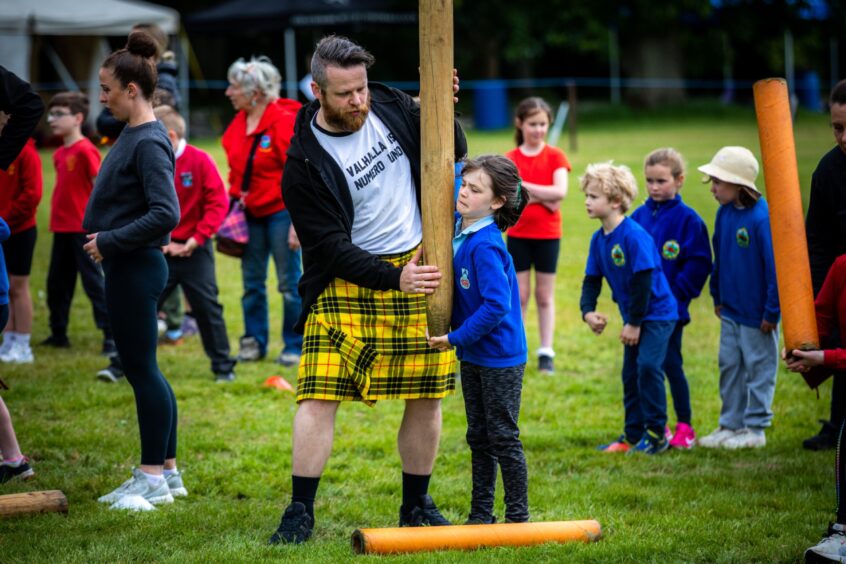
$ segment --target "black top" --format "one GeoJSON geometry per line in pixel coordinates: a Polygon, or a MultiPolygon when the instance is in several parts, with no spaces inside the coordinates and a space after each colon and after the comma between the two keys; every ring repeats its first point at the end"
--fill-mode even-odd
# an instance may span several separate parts
{"type": "MultiPolygon", "coordinates": [[[[319,100],[299,109],[282,181],[283,198],[302,245],[304,273],[298,286],[303,300],[302,313],[295,329],[301,333],[312,305],[331,280],[338,277],[363,287],[376,290],[399,289],[400,269],[351,243],[351,232],[355,211],[344,174],[340,167],[320,145],[309,125],[320,107],[319,100]]],[[[368,84],[371,96],[371,109],[385,124],[398,141],[409,161],[419,207],[420,199],[421,144],[420,137],[420,109],[418,104],[405,93],[378,83],[368,84]]],[[[460,125],[454,122],[455,160],[463,158],[467,151],[466,139],[460,125]]]]}
{"type": "Polygon", "coordinates": [[[37,125],[44,111],[44,105],[40,97],[34,92],[29,84],[4,67],[0,66],[0,111],[11,115],[0,136],[0,169],[6,170],[17,157],[37,125]]]}
{"type": "Polygon", "coordinates": [[[823,156],[813,174],[812,178],[810,198],[806,220],[806,230],[814,295],[818,294],[828,271],[836,258],[846,252],[846,155],[838,145],[823,156]]]}

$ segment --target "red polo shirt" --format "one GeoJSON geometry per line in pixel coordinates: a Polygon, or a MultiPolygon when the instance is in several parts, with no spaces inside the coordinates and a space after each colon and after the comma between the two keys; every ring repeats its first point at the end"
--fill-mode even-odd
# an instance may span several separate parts
{"type": "Polygon", "coordinates": [[[93,187],[93,178],[97,176],[101,161],[101,156],[95,145],[86,137],[68,146],[62,146],[53,154],[53,160],[56,171],[56,183],[51,202],[50,230],[55,233],[84,233],[82,222],[87,204],[93,187]]]}

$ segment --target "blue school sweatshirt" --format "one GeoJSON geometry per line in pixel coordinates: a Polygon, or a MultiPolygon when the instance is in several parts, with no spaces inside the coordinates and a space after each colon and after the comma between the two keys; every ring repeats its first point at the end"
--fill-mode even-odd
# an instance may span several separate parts
{"type": "Polygon", "coordinates": [[[757,328],[764,319],[772,323],[779,322],[780,314],[774,259],[767,202],[762,198],[751,208],[738,208],[731,204],[722,205],[717,211],[713,239],[715,256],[714,267],[710,283],[710,289],[715,306],[723,306],[720,314],[740,324],[757,328]]]}
{"type": "Polygon", "coordinates": [[[611,232],[606,235],[601,227],[593,234],[585,271],[585,276],[601,276],[606,279],[611,289],[613,302],[617,303],[624,323],[630,323],[629,313],[631,294],[630,285],[635,273],[652,270],[650,299],[644,321],[678,321],[678,306],[661,268],[661,262],[655,245],[651,237],[637,222],[627,217],[611,232]]]}
{"type": "Polygon", "coordinates": [[[699,296],[712,269],[712,258],[711,247],[706,225],[699,215],[682,201],[681,196],[677,194],[674,199],[664,202],[657,202],[650,198],[630,215],[639,224],[652,236],[661,258],[662,269],[678,305],[679,320],[686,323],[690,320],[689,307],[691,300],[699,296]]]}
{"type": "MultiPolygon", "coordinates": [[[[9,291],[9,283],[2,246],[0,246],[0,305],[4,305],[9,303],[9,299],[8,295],[9,291]]],[[[0,218],[0,243],[6,241],[10,236],[11,232],[9,227],[3,218],[0,218]]]]}
{"type": "Polygon", "coordinates": [[[448,334],[449,343],[456,347],[456,353],[460,360],[486,367],[501,368],[519,365],[527,362],[527,344],[522,318],[518,286],[513,262],[502,239],[502,235],[491,217],[480,220],[467,231],[460,233],[461,217],[457,213],[454,265],[454,279],[455,283],[452,318],[453,331],[448,334]]]}

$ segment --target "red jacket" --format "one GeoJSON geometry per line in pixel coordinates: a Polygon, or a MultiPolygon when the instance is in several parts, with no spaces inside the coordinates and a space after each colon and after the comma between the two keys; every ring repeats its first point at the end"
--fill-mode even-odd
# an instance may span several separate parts
{"type": "Polygon", "coordinates": [[[231,197],[237,199],[241,197],[241,185],[248,157],[256,136],[261,136],[254,158],[248,193],[245,200],[247,211],[255,217],[264,217],[285,209],[281,191],[282,176],[293,131],[296,113],[301,105],[298,101],[280,98],[274,103],[268,105],[257,127],[250,135],[246,135],[246,111],[239,111],[224,133],[222,143],[230,167],[229,178],[229,193],[231,197]]]}
{"type": "MultiPolygon", "coordinates": [[[[843,346],[843,339],[846,339],[846,255],[841,255],[834,262],[827,275],[820,291],[815,301],[816,315],[820,341],[825,343],[836,329],[839,329],[840,338],[841,342],[836,345],[843,346]]],[[[837,370],[846,370],[846,348],[828,348],[824,343],[824,365],[837,370]]]]}
{"type": "Polygon", "coordinates": [[[4,171],[0,170],[0,215],[8,224],[13,235],[36,226],[36,211],[42,196],[42,174],[41,161],[32,139],[30,139],[13,163],[4,171]]]}
{"type": "Polygon", "coordinates": [[[176,159],[174,176],[175,186],[181,212],[180,222],[171,235],[173,240],[183,242],[192,237],[202,246],[219,228],[228,210],[228,199],[223,181],[211,157],[203,151],[187,144],[182,154],[176,159]]]}

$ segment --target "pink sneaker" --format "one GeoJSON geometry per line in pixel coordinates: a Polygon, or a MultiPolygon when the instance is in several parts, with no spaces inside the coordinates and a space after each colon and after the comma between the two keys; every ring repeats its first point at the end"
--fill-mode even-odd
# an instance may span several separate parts
{"type": "Polygon", "coordinates": [[[670,443],[670,448],[679,449],[689,449],[694,446],[696,439],[695,430],[688,424],[679,422],[677,424],[675,433],[670,443]]]}

